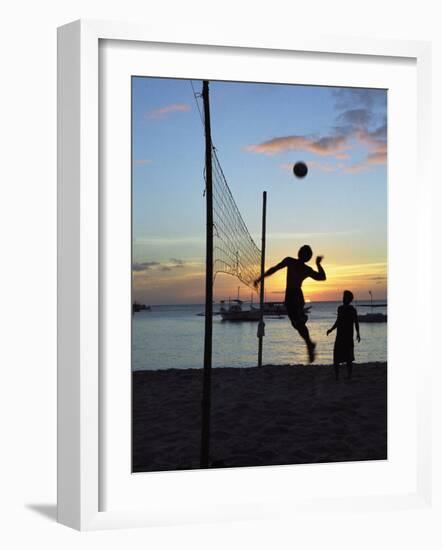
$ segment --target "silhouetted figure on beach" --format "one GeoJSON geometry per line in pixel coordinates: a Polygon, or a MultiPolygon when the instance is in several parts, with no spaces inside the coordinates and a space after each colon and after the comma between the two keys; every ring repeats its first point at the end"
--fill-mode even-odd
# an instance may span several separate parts
{"type": "Polygon", "coordinates": [[[354,358],[354,326],[356,330],[357,341],[360,342],[360,338],[358,317],[356,309],[351,304],[354,297],[351,291],[345,290],[343,294],[343,305],[338,307],[337,318],[333,326],[327,332],[328,335],[337,328],[337,332],[334,347],[333,357],[336,380],[339,380],[339,366],[342,362],[347,364],[347,378],[350,379],[352,375],[352,369],[354,358]]]}
{"type": "MultiPolygon", "coordinates": [[[[311,259],[313,255],[311,247],[307,245],[303,245],[298,252],[298,258],[287,257],[279,263],[265,272],[263,277],[267,277],[286,267],[287,269],[285,304],[288,316],[293,326],[304,340],[307,346],[309,361],[313,362],[315,358],[315,349],[316,345],[311,339],[306,324],[308,317],[306,313],[304,296],[302,290],[302,284],[305,279],[309,277],[318,281],[326,281],[326,275],[324,270],[321,265],[322,256],[317,256],[316,260],[317,272],[305,263],[311,259]]],[[[258,278],[255,282],[256,287],[262,278],[258,278]]]]}

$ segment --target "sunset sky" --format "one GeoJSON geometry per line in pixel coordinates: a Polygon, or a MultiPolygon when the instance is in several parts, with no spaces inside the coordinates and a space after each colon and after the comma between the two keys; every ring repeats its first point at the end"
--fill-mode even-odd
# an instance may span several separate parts
{"type": "MultiPolygon", "coordinates": [[[[387,92],[379,90],[222,82],[212,81],[210,85],[212,140],[235,200],[254,240],[260,246],[262,191],[268,191],[267,242],[266,269],[286,256],[295,256],[300,245],[310,244],[315,254],[324,255],[323,265],[327,273],[327,282],[306,281],[303,288],[306,298],[312,300],[339,300],[344,289],[352,289],[357,299],[366,300],[370,289],[376,299],[386,299],[387,247],[387,92]],[[293,162],[304,160],[310,169],[306,179],[296,179],[292,172],[293,162]]],[[[204,303],[205,223],[204,172],[204,130],[189,80],[134,77],[132,82],[133,160],[133,298],[147,305],[204,303]]],[[[233,276],[218,275],[215,284],[215,300],[236,296],[239,283],[233,276]]],[[[266,280],[266,300],[271,301],[283,300],[285,272],[281,272],[266,280]]],[[[251,291],[241,285],[241,297],[248,300],[251,291]]],[[[196,92],[201,92],[202,81],[192,81],[196,92]]]]}

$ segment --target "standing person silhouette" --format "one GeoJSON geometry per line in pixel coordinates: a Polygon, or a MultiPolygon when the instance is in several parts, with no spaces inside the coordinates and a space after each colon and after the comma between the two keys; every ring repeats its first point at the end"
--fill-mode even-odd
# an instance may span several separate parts
{"type": "MultiPolygon", "coordinates": [[[[308,317],[304,308],[305,304],[304,296],[302,290],[302,284],[305,279],[309,277],[318,281],[326,281],[326,274],[321,264],[323,256],[317,256],[316,260],[317,272],[305,263],[311,259],[313,255],[312,248],[308,245],[303,245],[298,252],[298,258],[287,257],[279,263],[265,272],[263,277],[267,277],[286,267],[287,269],[286,287],[285,298],[285,304],[288,316],[293,326],[304,340],[306,344],[310,363],[314,362],[316,344],[312,341],[306,324],[308,317]]],[[[255,287],[261,282],[261,276],[255,282],[255,287]]]]}
{"type": "Polygon", "coordinates": [[[339,379],[339,363],[347,363],[347,378],[350,379],[352,375],[352,369],[354,358],[354,340],[353,327],[356,328],[357,341],[360,342],[360,338],[358,317],[356,309],[351,304],[354,297],[352,291],[345,290],[343,294],[343,305],[338,307],[336,323],[327,331],[327,336],[337,328],[337,331],[333,355],[336,381],[339,379]]]}

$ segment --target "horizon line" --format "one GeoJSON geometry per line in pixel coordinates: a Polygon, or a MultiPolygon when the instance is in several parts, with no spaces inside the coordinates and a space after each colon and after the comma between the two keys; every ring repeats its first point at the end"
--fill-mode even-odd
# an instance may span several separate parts
{"type": "MultiPolygon", "coordinates": [[[[198,302],[194,303],[175,303],[161,304],[147,303],[143,305],[147,305],[159,307],[166,306],[205,306],[205,302],[198,302]]],[[[306,307],[308,304],[321,303],[331,303],[342,302],[342,299],[338,299],[336,300],[310,300],[306,303],[306,307]]],[[[373,303],[380,302],[388,302],[387,296],[384,298],[379,298],[373,299],[373,303]]],[[[264,303],[284,303],[284,300],[265,300],[264,303]]],[[[365,302],[370,303],[370,299],[364,299],[358,300],[354,299],[352,303],[356,303],[365,302]]],[[[244,303],[253,303],[249,300],[240,300],[244,303]]],[[[221,303],[221,300],[214,300],[213,304],[221,303]]],[[[235,297],[229,301],[236,301],[235,297]]],[[[224,299],[223,302],[228,302],[228,299],[224,299]]],[[[252,304],[259,304],[259,301],[255,302],[252,304]]],[[[139,303],[136,299],[132,303],[136,302],[139,303]]]]}

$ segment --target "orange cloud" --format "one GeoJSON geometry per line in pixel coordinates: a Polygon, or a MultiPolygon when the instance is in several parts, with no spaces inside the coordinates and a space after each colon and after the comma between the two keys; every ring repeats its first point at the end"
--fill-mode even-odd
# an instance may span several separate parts
{"type": "MultiPolygon", "coordinates": [[[[343,161],[350,159],[349,150],[353,148],[356,143],[365,147],[367,151],[367,155],[365,159],[353,165],[342,163],[336,165],[313,160],[309,161],[309,166],[327,172],[332,172],[339,169],[347,173],[354,173],[366,171],[374,165],[381,165],[387,162],[387,125],[385,121],[371,130],[366,127],[374,118],[370,110],[365,108],[348,110],[338,116],[337,122],[341,124],[334,127],[333,131],[329,135],[318,137],[299,135],[276,137],[258,144],[247,145],[246,150],[250,152],[269,155],[274,155],[294,150],[308,152],[320,156],[328,156],[343,161]]],[[[292,170],[292,166],[288,164],[281,164],[282,169],[292,170]]]]}
{"type": "Polygon", "coordinates": [[[387,161],[387,152],[386,150],[384,151],[380,151],[372,154],[367,157],[367,163],[373,165],[381,164],[385,164],[387,161]]]}
{"type": "Polygon", "coordinates": [[[355,136],[357,140],[361,143],[366,145],[369,150],[373,152],[386,152],[386,146],[387,148],[386,139],[386,125],[384,124],[375,130],[371,131],[364,129],[359,129],[355,132],[355,136]]]}
{"type": "Polygon", "coordinates": [[[358,173],[367,171],[371,166],[376,165],[381,165],[386,164],[387,160],[387,152],[385,146],[385,151],[380,150],[377,152],[369,154],[365,159],[358,163],[348,166],[343,167],[345,173],[358,173]]]}
{"type": "Polygon", "coordinates": [[[346,144],[347,140],[345,136],[326,136],[316,139],[309,138],[305,136],[293,135],[294,136],[277,137],[259,144],[253,144],[246,147],[247,150],[251,152],[272,155],[293,150],[299,150],[308,151],[323,156],[335,155],[342,152],[347,148],[346,144]]]}
{"type": "Polygon", "coordinates": [[[167,115],[174,112],[185,112],[190,111],[191,108],[190,105],[183,103],[176,103],[178,104],[173,104],[152,110],[147,114],[147,118],[152,119],[157,119],[162,118],[167,115]]]}

